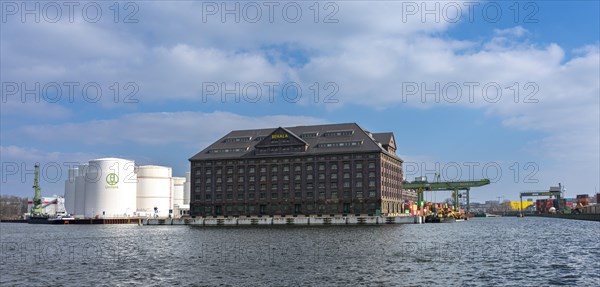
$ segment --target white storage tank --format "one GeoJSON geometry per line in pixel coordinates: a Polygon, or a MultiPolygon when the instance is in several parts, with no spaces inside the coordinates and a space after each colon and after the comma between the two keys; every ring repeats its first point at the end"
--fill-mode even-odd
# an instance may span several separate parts
{"type": "Polygon", "coordinates": [[[84,164],[78,167],[77,175],[75,178],[74,209],[73,214],[78,217],[83,217],[85,212],[85,177],[88,165],[84,164]]]}
{"type": "Polygon", "coordinates": [[[184,185],[186,181],[186,177],[173,177],[173,207],[177,206],[181,208],[184,204],[184,185]]]}
{"type": "Polygon", "coordinates": [[[138,181],[137,186],[137,213],[141,216],[152,216],[167,217],[172,207],[173,196],[172,169],[169,167],[150,165],[145,166],[137,166],[137,177],[138,181]]]}
{"type": "Polygon", "coordinates": [[[85,178],[85,217],[121,217],[132,216],[136,209],[136,181],[135,166],[133,161],[119,158],[103,158],[90,161],[88,167],[85,178]]]}
{"type": "Polygon", "coordinates": [[[186,172],[185,177],[186,180],[184,184],[184,185],[183,204],[189,206],[190,202],[191,188],[191,172],[186,172]]]}
{"type": "Polygon", "coordinates": [[[75,179],[78,174],[78,168],[76,167],[74,168],[70,168],[68,171],[68,176],[66,180],[65,179],[64,200],[65,208],[67,213],[74,214],[75,212],[75,179]]]}

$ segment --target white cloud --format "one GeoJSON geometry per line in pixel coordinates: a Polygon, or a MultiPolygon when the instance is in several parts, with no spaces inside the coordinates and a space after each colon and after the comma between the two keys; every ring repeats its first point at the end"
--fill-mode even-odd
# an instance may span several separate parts
{"type": "Polygon", "coordinates": [[[231,130],[261,128],[280,126],[306,125],[324,123],[324,120],[312,117],[279,115],[252,117],[219,111],[210,113],[197,112],[149,113],[139,113],[126,115],[115,119],[91,121],[53,125],[35,125],[25,126],[14,132],[16,136],[36,139],[47,142],[62,142],[67,141],[73,144],[83,144],[92,146],[101,145],[116,145],[131,144],[154,145],[174,145],[181,144],[198,148],[209,144],[231,130]]]}

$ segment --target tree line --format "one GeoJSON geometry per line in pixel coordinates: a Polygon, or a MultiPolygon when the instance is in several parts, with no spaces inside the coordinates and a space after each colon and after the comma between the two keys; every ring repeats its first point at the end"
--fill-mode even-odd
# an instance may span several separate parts
{"type": "Polygon", "coordinates": [[[9,195],[0,195],[0,220],[4,220],[21,219],[23,218],[23,214],[27,212],[27,207],[28,199],[26,198],[9,195]]]}

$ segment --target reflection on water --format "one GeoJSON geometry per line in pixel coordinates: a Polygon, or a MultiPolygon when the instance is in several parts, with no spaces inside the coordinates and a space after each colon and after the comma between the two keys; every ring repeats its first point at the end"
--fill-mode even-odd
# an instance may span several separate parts
{"type": "Polygon", "coordinates": [[[44,286],[55,285],[78,286],[124,286],[134,284],[148,286],[211,286],[220,285],[243,286],[341,286],[365,285],[406,286],[427,285],[442,286],[537,286],[561,285],[574,286],[600,286],[600,276],[598,272],[600,253],[600,223],[592,222],[530,217],[522,219],[514,218],[485,218],[450,224],[365,226],[335,226],[215,227],[197,228],[184,226],[90,225],[73,225],[57,226],[1,223],[0,286],[44,286]]]}

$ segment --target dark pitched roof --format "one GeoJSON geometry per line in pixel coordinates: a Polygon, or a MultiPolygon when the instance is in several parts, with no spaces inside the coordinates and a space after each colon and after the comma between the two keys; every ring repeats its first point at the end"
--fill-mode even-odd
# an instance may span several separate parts
{"type": "Polygon", "coordinates": [[[232,131],[192,157],[190,160],[217,159],[229,159],[288,155],[308,155],[355,152],[382,152],[399,159],[396,154],[388,152],[382,145],[387,145],[393,140],[393,133],[383,133],[371,134],[363,129],[357,123],[343,123],[341,124],[331,124],[307,126],[297,126],[293,127],[246,130],[238,130],[232,131]],[[269,142],[274,141],[277,145],[294,147],[305,146],[306,148],[301,151],[278,152],[270,155],[257,154],[256,150],[275,146],[269,142]]]}

